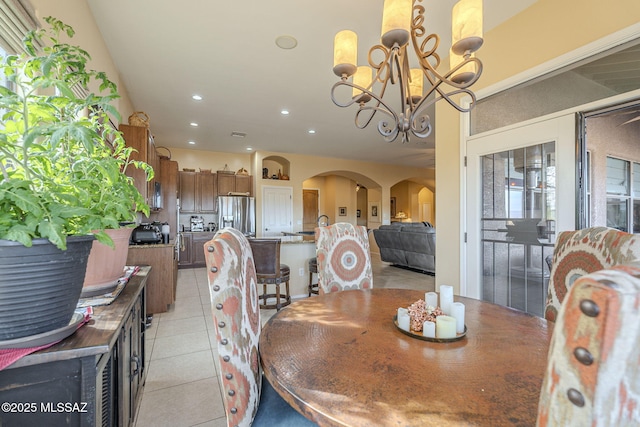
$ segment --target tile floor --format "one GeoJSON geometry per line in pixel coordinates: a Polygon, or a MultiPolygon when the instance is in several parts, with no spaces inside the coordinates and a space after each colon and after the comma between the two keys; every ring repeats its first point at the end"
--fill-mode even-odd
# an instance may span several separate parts
{"type": "MultiPolygon", "coordinates": [[[[178,270],[177,299],[168,312],[155,315],[151,327],[146,331],[147,377],[135,425],[136,427],[161,426],[182,427],[198,426],[207,427],[225,427],[226,423],[219,380],[216,368],[215,332],[212,320],[208,285],[204,268],[178,270]]],[[[433,276],[395,267],[381,261],[378,254],[372,253],[374,287],[417,289],[425,292],[434,290],[435,284],[433,276]]],[[[263,309],[262,316],[263,323],[276,311],[263,309]]]]}

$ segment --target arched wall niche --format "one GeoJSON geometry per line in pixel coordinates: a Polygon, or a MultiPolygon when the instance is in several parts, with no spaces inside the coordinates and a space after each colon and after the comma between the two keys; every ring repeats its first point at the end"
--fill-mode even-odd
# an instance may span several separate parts
{"type": "Polygon", "coordinates": [[[290,176],[290,161],[282,156],[268,156],[263,158],[262,163],[262,169],[261,173],[263,179],[282,179],[283,176],[288,179],[290,176]]]}

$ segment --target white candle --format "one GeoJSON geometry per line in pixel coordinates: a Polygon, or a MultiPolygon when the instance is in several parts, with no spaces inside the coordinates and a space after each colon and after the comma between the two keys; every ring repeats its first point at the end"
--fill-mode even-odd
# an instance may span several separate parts
{"type": "Polygon", "coordinates": [[[465,307],[463,303],[459,302],[453,302],[451,307],[452,315],[456,320],[456,332],[459,334],[464,332],[465,318],[465,307]]]}
{"type": "Polygon", "coordinates": [[[425,295],[425,302],[427,306],[430,306],[434,308],[438,307],[438,296],[436,292],[426,292],[425,295]]]}
{"type": "Polygon", "coordinates": [[[440,285],[440,306],[444,314],[451,317],[451,305],[453,302],[453,287],[448,285],[440,285]]]}
{"type": "Polygon", "coordinates": [[[408,331],[410,331],[410,317],[408,313],[408,309],[404,308],[398,308],[397,315],[398,326],[402,329],[408,331]]]}
{"type": "Polygon", "coordinates": [[[435,338],[436,334],[436,324],[433,322],[429,321],[425,321],[423,324],[423,336],[430,338],[435,338]]]}
{"type": "Polygon", "coordinates": [[[436,316],[436,337],[445,339],[450,338],[456,338],[456,322],[455,318],[446,315],[436,316]]]}

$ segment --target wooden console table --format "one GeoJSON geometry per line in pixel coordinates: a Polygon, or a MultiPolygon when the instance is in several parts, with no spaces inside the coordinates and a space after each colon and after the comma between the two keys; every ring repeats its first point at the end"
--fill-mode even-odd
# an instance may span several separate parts
{"type": "Polygon", "coordinates": [[[26,356],[0,372],[0,404],[15,403],[11,411],[0,410],[0,425],[7,426],[45,425],[50,426],[68,425],[79,426],[132,426],[146,376],[145,355],[145,329],[146,325],[145,288],[151,267],[141,267],[137,274],[131,277],[121,293],[110,305],[95,307],[92,319],[69,337],[50,347],[26,356]]]}

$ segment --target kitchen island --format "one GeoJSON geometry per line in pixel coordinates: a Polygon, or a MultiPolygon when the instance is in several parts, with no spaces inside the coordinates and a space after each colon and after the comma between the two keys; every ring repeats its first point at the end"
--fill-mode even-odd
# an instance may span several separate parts
{"type": "Polygon", "coordinates": [[[157,244],[133,245],[129,246],[127,261],[127,265],[147,265],[152,267],[147,284],[147,314],[152,314],[166,312],[170,305],[174,303],[177,283],[177,263],[175,241],[171,241],[165,245],[161,243],[157,244]]]}

